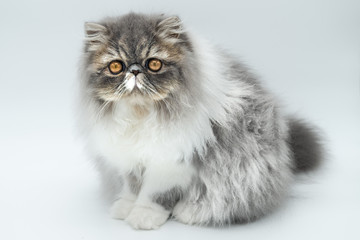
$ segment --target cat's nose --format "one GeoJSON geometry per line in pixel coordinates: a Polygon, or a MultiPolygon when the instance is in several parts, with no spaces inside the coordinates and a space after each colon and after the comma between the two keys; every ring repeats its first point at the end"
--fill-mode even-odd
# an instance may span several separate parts
{"type": "Polygon", "coordinates": [[[137,70],[132,70],[131,73],[133,73],[135,76],[139,74],[137,73],[141,72],[137,70]]]}
{"type": "Polygon", "coordinates": [[[140,72],[141,74],[141,66],[140,66],[137,64],[132,64],[129,68],[129,72],[130,72],[134,74],[136,77],[140,72]]]}

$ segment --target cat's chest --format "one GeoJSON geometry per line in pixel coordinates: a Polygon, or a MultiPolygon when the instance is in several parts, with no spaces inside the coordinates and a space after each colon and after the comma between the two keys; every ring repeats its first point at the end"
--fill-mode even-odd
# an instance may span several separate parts
{"type": "Polygon", "coordinates": [[[126,124],[126,123],[121,124],[114,122],[104,122],[94,126],[91,133],[91,147],[95,149],[103,157],[111,164],[122,169],[130,169],[140,164],[145,166],[157,162],[161,162],[176,161],[183,158],[184,152],[182,141],[184,141],[182,134],[171,129],[164,129],[154,124],[146,124],[142,122],[126,124]]]}

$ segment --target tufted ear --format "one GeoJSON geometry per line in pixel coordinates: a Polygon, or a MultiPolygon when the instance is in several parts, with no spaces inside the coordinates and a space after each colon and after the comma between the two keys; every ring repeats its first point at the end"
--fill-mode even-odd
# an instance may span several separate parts
{"type": "Polygon", "coordinates": [[[97,49],[98,49],[98,47],[107,42],[108,38],[108,29],[104,26],[100,24],[96,23],[87,22],[84,24],[85,34],[85,40],[88,42],[89,46],[89,51],[93,51],[97,49]]]}
{"type": "Polygon", "coordinates": [[[165,19],[158,23],[157,28],[158,26],[158,33],[159,37],[170,40],[175,40],[179,39],[181,34],[183,33],[183,29],[182,22],[180,18],[176,16],[172,16],[165,19]]]}

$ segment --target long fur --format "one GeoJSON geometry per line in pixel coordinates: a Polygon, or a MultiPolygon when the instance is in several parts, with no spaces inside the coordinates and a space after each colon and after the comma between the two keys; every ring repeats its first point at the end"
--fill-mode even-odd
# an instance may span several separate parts
{"type": "Polygon", "coordinates": [[[293,153],[294,163],[295,161],[294,171],[297,173],[306,172],[318,169],[321,165],[325,155],[323,145],[322,143],[323,139],[319,130],[315,127],[303,120],[292,117],[289,120],[289,135],[290,133],[289,142],[290,146],[293,153]]]}
{"type": "Polygon", "coordinates": [[[119,18],[108,18],[98,24],[88,24],[82,67],[80,124],[90,152],[98,162],[100,173],[112,192],[119,191],[118,185],[124,180],[123,189],[114,197],[118,201],[113,205],[114,216],[128,221],[134,228],[151,229],[159,227],[171,213],[175,219],[188,224],[218,225],[255,220],[277,207],[282,201],[295,172],[308,170],[318,165],[321,157],[321,148],[316,133],[301,121],[285,117],[270,94],[263,88],[255,76],[242,64],[213,45],[185,30],[179,18],[156,15],[128,14],[119,18]],[[169,62],[162,72],[155,74],[144,71],[142,82],[145,90],[140,96],[130,92],[124,87],[129,75],[116,78],[106,75],[106,64],[113,58],[126,59],[126,63],[142,63],[147,58],[155,56],[169,62]]]}

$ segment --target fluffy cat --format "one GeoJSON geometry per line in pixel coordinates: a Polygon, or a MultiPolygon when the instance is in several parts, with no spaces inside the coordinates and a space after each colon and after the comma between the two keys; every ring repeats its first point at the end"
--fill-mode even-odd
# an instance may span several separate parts
{"type": "Polygon", "coordinates": [[[261,85],[257,79],[245,66],[223,51],[185,30],[179,17],[160,15],[148,15],[131,13],[120,17],[107,18],[98,23],[85,23],[86,38],[81,68],[81,113],[80,124],[89,151],[96,162],[106,190],[114,199],[110,212],[113,218],[123,219],[136,229],[157,229],[171,216],[182,223],[202,225],[221,225],[255,220],[272,210],[281,203],[296,172],[311,170],[317,166],[321,158],[321,149],[316,132],[304,122],[286,117],[282,114],[273,98],[261,85]]]}

